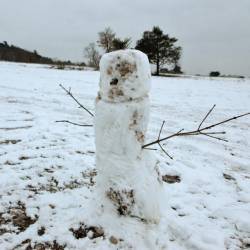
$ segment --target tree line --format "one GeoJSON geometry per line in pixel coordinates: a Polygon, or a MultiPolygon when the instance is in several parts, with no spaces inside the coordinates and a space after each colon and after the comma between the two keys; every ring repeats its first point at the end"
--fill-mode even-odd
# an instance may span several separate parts
{"type": "Polygon", "coordinates": [[[5,42],[0,43],[0,60],[16,62],[35,63],[48,64],[52,64],[53,62],[53,60],[47,57],[44,57],[38,54],[38,53],[35,49],[33,52],[29,51],[26,50],[13,45],[9,45],[6,40],[5,42]]]}
{"type": "Polygon", "coordinates": [[[62,69],[67,65],[74,65],[85,66],[84,62],[80,64],[71,62],[70,60],[65,61],[56,59],[54,59],[40,55],[37,51],[38,50],[31,51],[21,48],[17,46],[11,45],[6,41],[2,41],[4,42],[0,42],[0,60],[7,61],[15,62],[32,63],[47,64],[56,65],[58,69],[62,69]]]}
{"type": "MultiPolygon", "coordinates": [[[[141,39],[137,40],[134,48],[143,52],[148,56],[150,62],[156,66],[156,70],[155,74],[158,75],[162,72],[167,73],[182,73],[180,63],[179,63],[181,56],[182,48],[176,45],[178,40],[174,37],[170,37],[168,34],[164,34],[162,30],[158,26],[154,26],[151,31],[144,31],[141,39]]],[[[101,57],[101,53],[98,49],[99,46],[105,54],[112,51],[131,48],[131,38],[126,38],[122,39],[117,37],[115,32],[109,26],[102,31],[98,33],[98,38],[97,43],[91,43],[84,49],[84,54],[88,61],[88,65],[97,69],[99,68],[99,62],[101,57]]]]}

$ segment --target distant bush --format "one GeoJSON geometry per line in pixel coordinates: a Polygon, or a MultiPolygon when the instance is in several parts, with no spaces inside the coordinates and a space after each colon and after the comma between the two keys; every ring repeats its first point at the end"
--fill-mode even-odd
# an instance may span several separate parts
{"type": "Polygon", "coordinates": [[[176,64],[172,71],[174,74],[182,74],[183,73],[181,68],[180,65],[176,64]]]}
{"type": "Polygon", "coordinates": [[[214,71],[210,72],[209,76],[212,77],[219,77],[220,76],[220,72],[218,71],[214,71]]]}
{"type": "Polygon", "coordinates": [[[169,70],[169,69],[165,67],[166,68],[161,68],[160,71],[160,73],[175,74],[183,74],[181,67],[179,65],[175,65],[173,69],[169,70]]]}
{"type": "Polygon", "coordinates": [[[65,65],[63,64],[59,64],[55,67],[58,69],[63,70],[65,69],[65,65]]]}
{"type": "Polygon", "coordinates": [[[223,75],[223,77],[231,78],[235,78],[244,79],[245,77],[246,76],[238,75],[223,75]]]}

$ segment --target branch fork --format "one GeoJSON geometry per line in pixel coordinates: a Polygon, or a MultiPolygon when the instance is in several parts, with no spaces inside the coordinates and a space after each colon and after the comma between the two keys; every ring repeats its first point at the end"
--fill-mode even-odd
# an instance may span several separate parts
{"type": "Polygon", "coordinates": [[[171,159],[173,159],[173,157],[169,155],[166,150],[165,150],[161,144],[162,141],[165,141],[170,139],[174,137],[183,136],[191,136],[200,135],[205,136],[222,141],[227,142],[229,141],[225,139],[217,136],[218,135],[223,135],[227,133],[224,131],[217,131],[209,132],[210,130],[211,129],[227,122],[238,119],[245,116],[250,115],[250,112],[227,119],[209,126],[203,127],[202,126],[214,109],[216,105],[213,105],[213,106],[207,113],[200,123],[197,129],[196,130],[188,131],[184,131],[184,129],[179,130],[178,132],[170,135],[166,137],[162,138],[161,137],[162,130],[164,126],[165,122],[164,120],[163,122],[160,129],[157,140],[153,141],[142,146],[142,149],[151,149],[150,146],[157,144],[164,153],[171,159]]]}
{"type": "MultiPolygon", "coordinates": [[[[66,92],[67,96],[68,94],[79,106],[79,108],[81,108],[85,110],[90,116],[94,117],[94,114],[88,109],[79,102],[72,93],[71,91],[71,87],[70,86],[68,90],[61,84],[58,85],[66,92]]],[[[61,123],[67,123],[78,126],[87,127],[93,127],[93,125],[85,124],[81,124],[74,122],[66,120],[59,120],[54,122],[61,123]]]]}

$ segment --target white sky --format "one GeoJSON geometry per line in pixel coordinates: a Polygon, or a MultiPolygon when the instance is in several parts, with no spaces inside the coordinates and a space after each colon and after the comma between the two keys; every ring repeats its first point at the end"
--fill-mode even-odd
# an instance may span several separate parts
{"type": "Polygon", "coordinates": [[[131,37],[134,43],[141,38],[143,31],[151,29],[153,25],[158,25],[166,33],[179,39],[179,44],[183,49],[181,64],[186,73],[197,73],[206,74],[213,70],[218,70],[226,74],[235,74],[250,75],[250,0],[149,0],[101,0],[0,0],[0,41],[7,41],[12,44],[31,50],[36,49],[40,54],[54,58],[76,61],[83,61],[83,49],[89,43],[97,40],[97,33],[109,25],[120,37],[131,37]]]}

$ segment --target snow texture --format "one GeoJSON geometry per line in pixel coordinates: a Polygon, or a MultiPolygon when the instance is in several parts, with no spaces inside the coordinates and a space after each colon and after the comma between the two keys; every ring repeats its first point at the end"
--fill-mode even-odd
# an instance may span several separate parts
{"type": "Polygon", "coordinates": [[[100,93],[96,100],[95,128],[96,144],[97,185],[99,192],[99,198],[104,214],[110,214],[115,208],[117,213],[124,216],[133,216],[145,221],[158,223],[160,218],[160,202],[162,198],[162,183],[160,178],[157,174],[157,166],[150,151],[141,149],[144,143],[148,125],[150,104],[149,103],[148,93],[150,85],[150,67],[145,55],[141,52],[134,50],[122,50],[113,52],[104,55],[100,64],[100,93]]]}
{"type": "Polygon", "coordinates": [[[100,62],[100,94],[103,100],[107,101],[118,102],[126,101],[147,96],[150,89],[151,77],[151,72],[147,56],[143,53],[137,50],[127,50],[125,51],[117,51],[105,54],[103,56],[100,62]]]}
{"type": "MultiPolygon", "coordinates": [[[[15,249],[26,249],[30,239],[32,248],[35,244],[55,241],[66,249],[93,249],[97,250],[116,249],[150,249],[191,250],[232,250],[249,249],[250,235],[250,117],[246,117],[223,125],[217,131],[227,131],[228,143],[201,136],[171,139],[164,147],[175,158],[171,161],[161,150],[155,152],[161,175],[172,180],[172,184],[165,182],[163,184],[167,199],[163,199],[165,210],[158,225],[147,224],[135,219],[111,213],[109,217],[96,216],[95,208],[90,201],[94,199],[96,177],[94,128],[74,126],[66,123],[55,123],[56,120],[68,120],[84,124],[93,124],[93,119],[64,93],[58,85],[60,83],[71,90],[81,103],[93,112],[94,107],[93,103],[98,90],[99,72],[50,69],[47,65],[23,64],[0,62],[0,249],[6,250],[15,249]],[[104,236],[93,238],[96,232],[92,227],[103,227],[104,236]],[[80,229],[83,223],[89,230],[85,238],[80,229]]],[[[163,119],[167,122],[161,136],[166,136],[183,128],[187,130],[196,128],[204,116],[214,103],[218,105],[204,125],[208,125],[250,110],[250,79],[240,79],[190,77],[176,78],[152,77],[152,89],[150,93],[151,105],[151,112],[146,141],[150,142],[157,137],[163,119]]]]}

